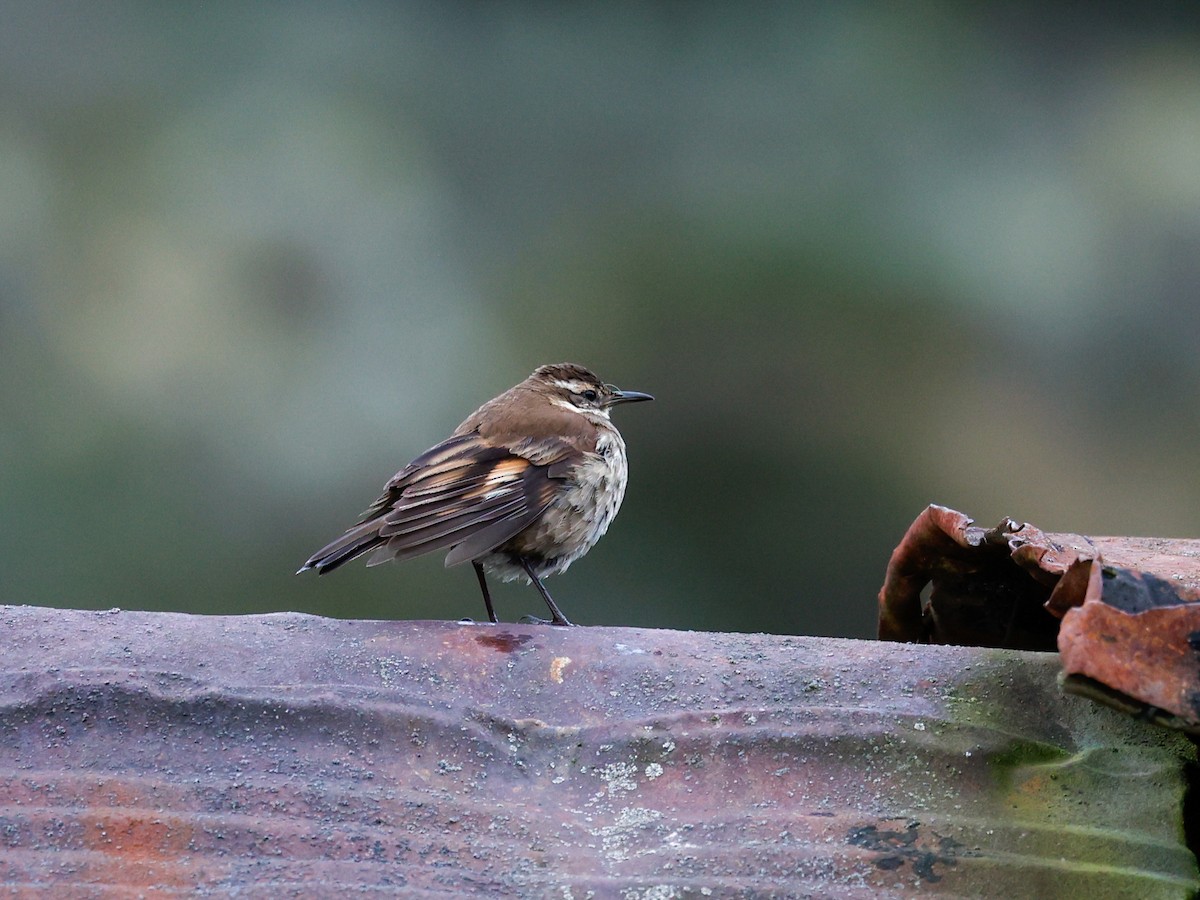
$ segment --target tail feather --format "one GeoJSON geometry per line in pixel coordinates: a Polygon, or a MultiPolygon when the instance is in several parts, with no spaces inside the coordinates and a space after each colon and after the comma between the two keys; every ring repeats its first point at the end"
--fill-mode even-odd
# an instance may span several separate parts
{"type": "Polygon", "coordinates": [[[331,542],[311,556],[296,574],[314,569],[320,574],[331,571],[384,543],[386,539],[379,536],[380,523],[375,521],[362,523],[352,528],[339,538],[331,542]]]}

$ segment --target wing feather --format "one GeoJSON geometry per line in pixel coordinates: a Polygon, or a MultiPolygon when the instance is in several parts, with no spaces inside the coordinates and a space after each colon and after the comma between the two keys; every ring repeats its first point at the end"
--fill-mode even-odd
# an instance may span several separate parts
{"type": "Polygon", "coordinates": [[[451,567],[472,560],[489,552],[517,535],[532,523],[545,507],[532,514],[527,513],[519,516],[510,516],[500,519],[477,531],[451,549],[445,560],[445,567],[451,567]]]}
{"type": "Polygon", "coordinates": [[[379,530],[380,536],[398,544],[423,543],[456,533],[464,528],[471,528],[481,522],[489,522],[510,514],[522,512],[527,506],[523,494],[510,492],[482,504],[448,507],[433,514],[386,523],[379,530]]]}
{"type": "Polygon", "coordinates": [[[509,446],[491,441],[475,430],[456,435],[427,451],[395,475],[355,526],[313,556],[305,566],[324,572],[373,550],[368,566],[451,548],[445,564],[454,565],[485,555],[533,523],[553,500],[563,477],[580,458],[580,450],[560,438],[524,439],[509,446]]]}

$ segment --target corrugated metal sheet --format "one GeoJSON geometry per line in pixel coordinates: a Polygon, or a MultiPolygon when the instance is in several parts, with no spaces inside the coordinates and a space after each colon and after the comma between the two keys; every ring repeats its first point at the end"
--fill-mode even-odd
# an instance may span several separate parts
{"type": "Polygon", "coordinates": [[[233,618],[0,607],[0,884],[13,895],[59,898],[152,895],[325,896],[344,894],[675,897],[1100,896],[1187,897],[1199,887],[1195,860],[1182,841],[1183,768],[1195,752],[1184,739],[1059,692],[1054,654],[755,635],[722,635],[627,629],[327,620],[295,614],[233,618]]]}

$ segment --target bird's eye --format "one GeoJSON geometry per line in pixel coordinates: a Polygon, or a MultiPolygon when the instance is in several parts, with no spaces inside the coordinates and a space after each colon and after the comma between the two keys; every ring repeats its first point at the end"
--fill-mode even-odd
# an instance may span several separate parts
{"type": "Polygon", "coordinates": [[[581,396],[589,402],[596,402],[598,399],[598,392],[592,389],[589,389],[582,392],[581,396]]]}

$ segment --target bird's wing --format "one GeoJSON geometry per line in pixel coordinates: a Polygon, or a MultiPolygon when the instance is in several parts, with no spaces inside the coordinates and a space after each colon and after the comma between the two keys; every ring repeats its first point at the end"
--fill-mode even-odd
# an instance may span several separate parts
{"type": "Polygon", "coordinates": [[[396,475],[352,532],[374,524],[372,547],[375,551],[367,562],[371,566],[394,559],[406,559],[443,548],[453,548],[445,561],[448,566],[472,560],[495,548],[527,527],[545,510],[561,487],[561,479],[580,458],[580,450],[558,438],[527,439],[511,446],[493,443],[475,431],[457,435],[427,451],[396,475]]]}

